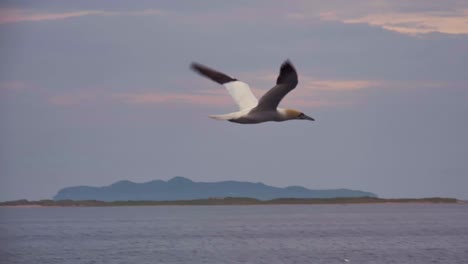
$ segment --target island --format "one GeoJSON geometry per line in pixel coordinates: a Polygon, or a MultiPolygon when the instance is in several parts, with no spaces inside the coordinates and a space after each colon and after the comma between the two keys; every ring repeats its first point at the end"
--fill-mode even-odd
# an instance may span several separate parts
{"type": "Polygon", "coordinates": [[[120,181],[107,186],[98,187],[86,186],[78,186],[63,188],[51,199],[31,201],[25,199],[12,201],[0,202],[0,206],[15,207],[76,207],[99,206],[152,206],[175,205],[289,205],[336,204],[393,203],[461,203],[457,199],[436,197],[432,198],[406,199],[386,199],[377,197],[374,193],[357,190],[343,189],[314,190],[299,186],[291,186],[282,188],[270,186],[261,183],[233,181],[209,182],[195,182],[185,177],[175,177],[167,181],[158,180],[142,183],[137,183],[126,180],[120,181]]]}
{"type": "Polygon", "coordinates": [[[227,197],[221,198],[217,197],[215,198],[188,200],[158,201],[112,201],[110,202],[94,200],[41,200],[37,201],[19,200],[14,201],[0,202],[0,206],[7,207],[93,207],[116,206],[185,206],[196,205],[200,206],[231,205],[307,205],[330,204],[373,204],[406,203],[461,203],[457,199],[451,198],[439,198],[441,197],[427,198],[387,199],[372,197],[360,197],[338,198],[283,198],[268,200],[261,200],[253,198],[233,197],[227,197]]]}
{"type": "Polygon", "coordinates": [[[247,197],[262,200],[269,200],[281,198],[327,198],[350,197],[378,197],[373,193],[359,190],[341,189],[315,190],[310,189],[300,186],[290,186],[285,188],[270,186],[260,182],[225,181],[215,182],[196,182],[189,179],[178,176],[167,181],[159,180],[155,180],[143,183],[137,183],[126,180],[119,181],[107,186],[98,187],[88,186],[78,186],[63,188],[53,197],[53,200],[94,200],[110,202],[115,201],[166,201],[189,200],[206,199],[216,197],[247,197]]]}

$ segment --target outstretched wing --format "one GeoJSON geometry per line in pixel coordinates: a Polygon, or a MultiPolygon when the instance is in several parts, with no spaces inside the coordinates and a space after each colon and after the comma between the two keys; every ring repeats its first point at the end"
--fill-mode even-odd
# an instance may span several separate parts
{"type": "Polygon", "coordinates": [[[216,82],[225,86],[231,96],[238,105],[240,110],[252,108],[258,104],[258,100],[252,92],[248,84],[237,80],[225,74],[209,68],[203,65],[196,63],[192,63],[191,66],[192,69],[202,75],[216,82]]]}
{"type": "Polygon", "coordinates": [[[297,86],[298,82],[298,78],[297,73],[295,69],[289,60],[286,60],[281,66],[279,75],[277,79],[276,85],[263,95],[260,99],[258,105],[254,110],[257,111],[276,110],[281,100],[291,91],[297,86]]]}

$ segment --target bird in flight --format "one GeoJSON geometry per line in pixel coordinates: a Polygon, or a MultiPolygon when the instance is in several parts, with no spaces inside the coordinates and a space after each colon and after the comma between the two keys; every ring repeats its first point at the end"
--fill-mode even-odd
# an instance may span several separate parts
{"type": "Polygon", "coordinates": [[[245,124],[253,124],[271,121],[277,122],[291,120],[305,120],[316,121],[312,118],[297,110],[278,108],[280,101],[291,91],[298,85],[298,78],[296,70],[288,59],[281,66],[279,75],[276,82],[276,85],[267,92],[258,100],[252,92],[248,84],[231,77],[225,74],[209,68],[203,65],[196,63],[191,64],[192,69],[202,75],[224,86],[232,97],[239,107],[239,111],[222,115],[212,115],[209,117],[219,120],[225,120],[236,123],[245,124]]]}

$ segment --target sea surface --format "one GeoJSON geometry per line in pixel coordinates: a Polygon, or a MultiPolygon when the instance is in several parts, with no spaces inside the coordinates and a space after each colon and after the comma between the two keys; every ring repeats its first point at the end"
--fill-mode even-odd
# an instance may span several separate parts
{"type": "Polygon", "coordinates": [[[0,263],[42,264],[93,263],[312,263],[408,263],[415,264],[442,263],[447,264],[468,263],[468,204],[364,204],[360,205],[265,205],[243,206],[181,206],[46,208],[0,208],[0,263]]]}

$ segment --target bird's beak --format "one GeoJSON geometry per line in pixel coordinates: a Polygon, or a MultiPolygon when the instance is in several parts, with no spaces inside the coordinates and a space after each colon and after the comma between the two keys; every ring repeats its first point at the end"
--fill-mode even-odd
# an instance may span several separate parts
{"type": "Polygon", "coordinates": [[[313,121],[315,121],[315,119],[306,115],[304,115],[303,119],[313,121]]]}

